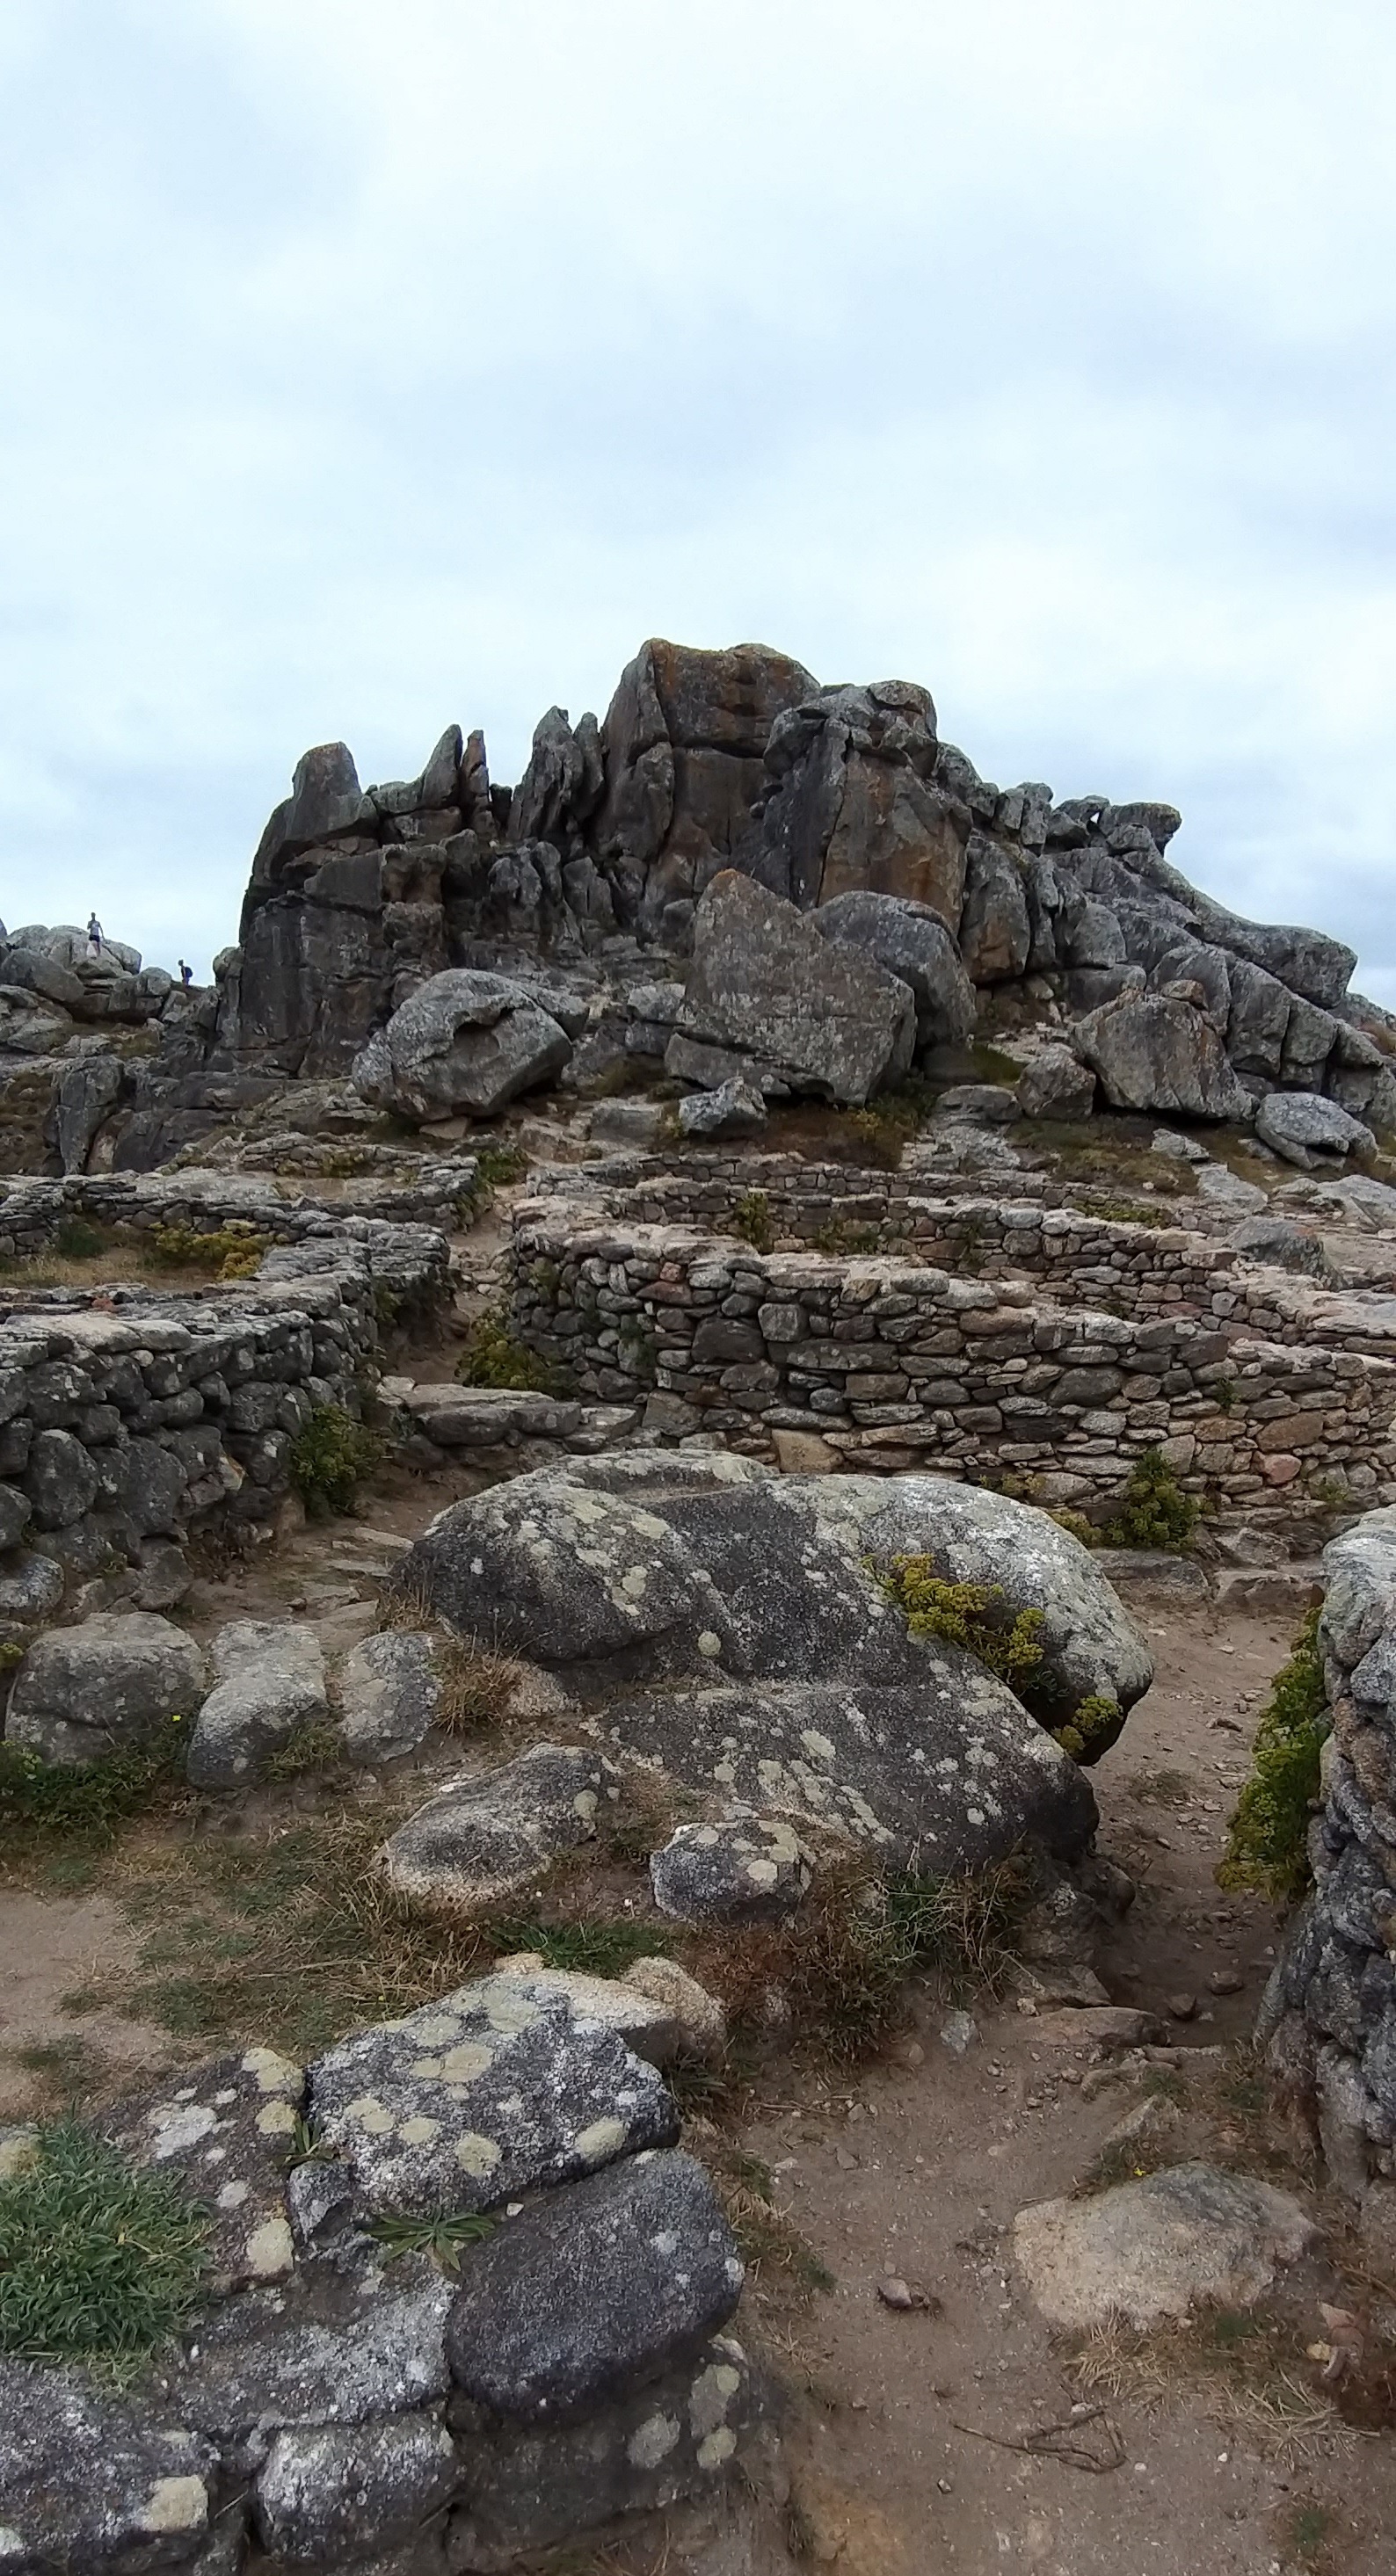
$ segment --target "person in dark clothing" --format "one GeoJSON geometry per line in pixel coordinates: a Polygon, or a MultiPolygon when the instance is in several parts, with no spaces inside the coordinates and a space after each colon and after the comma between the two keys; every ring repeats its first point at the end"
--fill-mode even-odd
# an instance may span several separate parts
{"type": "Polygon", "coordinates": [[[87,928],[87,936],[90,947],[95,955],[100,955],[103,942],[103,935],[100,922],[94,910],[90,916],[87,928]]]}

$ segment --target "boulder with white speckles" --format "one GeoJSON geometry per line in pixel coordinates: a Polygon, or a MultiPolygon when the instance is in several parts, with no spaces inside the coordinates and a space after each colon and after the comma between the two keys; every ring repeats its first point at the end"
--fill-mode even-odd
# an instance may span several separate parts
{"type": "Polygon", "coordinates": [[[309,2068],[310,2124],[323,2151],[344,2168],[352,2211],[359,2217],[487,2210],[526,2191],[582,2178],[627,2153],[675,2142],[679,2126],[674,2104],[658,2073],[597,2021],[574,2016],[565,1999],[492,1992],[489,1980],[453,1992],[396,2021],[370,2026],[340,2042],[309,2068]]]}
{"type": "Polygon", "coordinates": [[[99,2388],[78,2369],[47,2369],[0,2355],[0,2564],[24,2576],[84,2576],[98,2570],[152,2572],[191,2569],[208,2539],[218,2461],[212,2448],[165,2410],[135,2397],[129,2401],[99,2388]]]}
{"type": "Polygon", "coordinates": [[[572,2424],[691,2360],[734,2312],[745,2273],[734,2237],[701,2164],[678,2151],[632,2157],[562,2193],[548,2196],[465,2256],[447,2331],[447,2352],[455,2385],[488,2425],[572,2424]]]}
{"type": "Polygon", "coordinates": [[[174,2376],[173,2401],[183,2421],[234,2455],[266,2433],[294,2425],[357,2425],[439,2403],[451,2387],[444,2338],[454,2287],[428,2256],[408,2253],[376,2275],[368,2264],[300,2271],[285,2288],[250,2292],[227,2302],[200,2324],[174,2376]]]}
{"type": "Polygon", "coordinates": [[[305,2086],[304,2069],[269,2049],[256,2046],[176,2074],[117,2105],[103,2123],[109,2138],[134,2162],[177,2172],[192,2198],[208,2210],[211,2222],[210,2257],[222,2287],[279,2279],[292,2269],[293,2247],[286,2205],[286,2180],[305,2086]]]}
{"type": "Polygon", "coordinates": [[[189,1781],[202,1788],[231,1788],[250,1784],[259,1776],[268,1755],[284,1747],[299,1729],[323,1723],[329,1715],[323,1650],[312,1628],[289,1621],[262,1622],[245,1620],[231,1623],[214,1638],[212,1653],[217,1681],[199,1713],[190,1742],[187,1763],[189,1781]]]}
{"type": "Polygon", "coordinates": [[[447,2505],[461,2481],[463,2468],[448,2430],[432,2416],[422,2415],[360,2426],[305,2426],[277,2433],[256,2483],[254,2509],[259,2538],[280,2559],[315,2567],[363,2567],[367,2554],[410,2540],[431,2515],[447,2505]]]}
{"type": "Polygon", "coordinates": [[[540,1744],[498,1769],[452,1783],[408,1818],[384,1847],[382,1861],[392,1888],[418,1910],[464,1913],[502,1902],[531,1888],[555,1859],[595,1838],[597,1814],[620,1795],[615,1768],[597,1753],[581,1748],[540,1744]]]}
{"type": "Polygon", "coordinates": [[[632,2512],[664,2510],[680,2501],[715,2496],[745,2436],[761,2419],[762,2395],[745,2352],[733,2336],[716,2336],[693,2362],[576,2424],[522,2428],[471,2443],[469,2499],[450,2519],[451,2566],[475,2576],[509,2576],[524,2552],[544,2549],[632,2512]]]}
{"type": "Polygon", "coordinates": [[[808,1888],[812,1872],[810,1856],[791,1825],[777,1818],[753,1817],[683,1825],[649,1861],[654,1899],[661,1912],[675,1919],[691,1922],[776,1919],[795,1911],[808,1888]]]}
{"type": "Polygon", "coordinates": [[[434,1667],[431,1638],[423,1632],[388,1629],[364,1639],[346,1658],[339,1680],[339,1737],[345,1756],[353,1763],[374,1764],[404,1759],[418,1748],[436,1717],[440,1702],[440,1685],[434,1667]]]}

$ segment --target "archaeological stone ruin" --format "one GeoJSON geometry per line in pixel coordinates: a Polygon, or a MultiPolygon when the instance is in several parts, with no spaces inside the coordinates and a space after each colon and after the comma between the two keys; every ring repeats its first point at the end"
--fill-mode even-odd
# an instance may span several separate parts
{"type": "MultiPolygon", "coordinates": [[[[1307,1611],[1311,1706],[1254,2060],[1301,2146],[1318,2215],[1193,2153],[1090,2198],[1039,2195],[1005,2253],[1055,2325],[1186,2316],[1195,2297],[1247,2306],[1336,2226],[1396,2232],[1396,1021],[1352,989],[1353,952],[1322,931],[1244,921],[1181,872],[1182,817],[1167,803],[983,779],[913,682],[831,686],[762,645],[706,652],[652,639],[623,672],[605,717],[548,709],[517,787],[491,780],[483,735],[450,723],[414,779],[365,786],[344,743],[308,750],[253,853],[238,933],[201,989],[66,925],[0,930],[0,1821],[27,1889],[33,1818],[120,1796],[104,1852],[129,1829],[236,1852],[357,1818],[363,1949],[436,1962],[292,2055],[255,2004],[97,2089],[81,2116],[94,2155],[178,2194],[200,2232],[195,2289],[133,2361],[12,2324],[5,2233],[65,2145],[37,2112],[0,2129],[0,2566],[18,2576],[491,2576],[788,2495],[789,2394],[720,2120],[761,2065],[811,2063],[793,1992],[803,1925],[867,1922],[897,1894],[1021,1883],[1023,2013],[1064,2016],[1143,2071],[1185,2053],[1109,1983],[1109,1948],[1149,1856],[1111,1850],[1097,1787],[1146,1722],[1159,1663],[1150,1604],[1272,1597],[1307,1611]]],[[[279,1973],[311,1994],[326,1965],[311,1937],[279,1973]]]]}

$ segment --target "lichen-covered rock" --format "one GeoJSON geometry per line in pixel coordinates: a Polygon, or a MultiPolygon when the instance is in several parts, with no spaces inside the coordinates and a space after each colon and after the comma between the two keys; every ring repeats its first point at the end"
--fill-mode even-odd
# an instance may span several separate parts
{"type": "Polygon", "coordinates": [[[732,870],[724,870],[710,884],[695,917],[692,960],[681,1017],[665,1058],[668,1070],[712,1086],[736,1073],[756,1073],[763,1088],[776,1083],[844,1103],[861,1104],[909,1067],[915,1041],[916,1013],[912,991],[862,950],[825,940],[797,908],[732,870]],[[712,1059],[712,1073],[702,1073],[695,1047],[712,1059]]]}
{"type": "Polygon", "coordinates": [[[40,1621],[62,1602],[65,1587],[63,1569],[50,1557],[21,1549],[8,1556],[0,1566],[0,1617],[18,1621],[40,1621]]]}
{"type": "Polygon", "coordinates": [[[469,2496],[450,2521],[451,2564],[473,2576],[509,2576],[525,2552],[543,2549],[633,2512],[662,2510],[680,2501],[714,2495],[746,2432],[761,2420],[761,2395],[743,2347],[730,2336],[718,2336],[688,2365],[577,2424],[504,2431],[469,2443],[469,2496]]]}
{"type": "Polygon", "coordinates": [[[1084,1851],[1098,1823],[1094,1799],[1083,1771],[1028,1715],[1011,1691],[959,1647],[926,1644],[913,1685],[749,1681],[635,1692],[615,1700],[593,1722],[597,1732],[711,1799],[732,1799],[860,1843],[888,1867],[916,1866],[942,1874],[986,1868],[1028,1837],[1069,1861],[1084,1851]]]}
{"type": "Polygon", "coordinates": [[[0,2565],[20,2576],[93,2576],[101,2569],[125,2576],[191,2568],[208,2537],[218,2460],[213,2448],[160,2407],[106,2393],[78,2370],[42,2368],[0,2356],[0,2565]]]}
{"type": "Polygon", "coordinates": [[[1077,1022],[1072,1033],[1075,1046],[1100,1079],[1106,1099],[1114,1108],[1187,1116],[1214,1121],[1249,1121],[1254,1105],[1228,1061],[1215,1026],[1192,1003],[1172,993],[1125,993],[1077,1022]]]}
{"type": "Polygon", "coordinates": [[[345,1756],[354,1763],[372,1764],[402,1759],[417,1749],[437,1716],[441,1697],[430,1635],[419,1631],[391,1630],[369,1636],[350,1652],[339,1675],[339,1738],[345,1756]]]}
{"type": "Polygon", "coordinates": [[[756,1135],[767,1124],[767,1112],[761,1091],[735,1076],[713,1090],[686,1095],[678,1104],[678,1124],[683,1134],[700,1142],[756,1135]]]}
{"type": "Polygon", "coordinates": [[[301,1727],[324,1723],[329,1714],[323,1649],[312,1628],[288,1621],[263,1622],[246,1620],[229,1623],[214,1639],[211,1653],[217,1681],[202,1706],[190,1742],[187,1765],[189,1780],[201,1788],[231,1788],[256,1779],[268,1755],[282,1748],[301,1727]]]}
{"type": "Polygon", "coordinates": [[[324,2569],[360,2565],[368,2553],[409,2538],[427,2518],[447,2504],[461,2482],[461,2469],[450,2434],[436,2418],[426,2415],[358,2426],[305,2426],[277,2433],[256,2482],[254,2511],[258,2533],[268,2549],[293,2562],[305,2562],[324,2569]]]}
{"type": "Polygon", "coordinates": [[[556,1858],[594,1838],[599,1811],[620,1794],[613,1766],[592,1751],[540,1743],[492,1772],[472,1775],[449,1786],[413,1814],[386,1843],[383,1858],[389,1882],[398,1894],[420,1909],[471,1912],[525,1892],[556,1858]]]}
{"type": "Polygon", "coordinates": [[[535,2204],[466,2256],[447,2328],[447,2351],[456,2387],[487,2419],[518,2425],[574,2423],[693,2360],[737,2305],[745,2273],[737,2246],[705,2170],[686,2153],[643,2153],[535,2204]]]}
{"type": "MultiPolygon", "coordinates": [[[[711,2006],[712,2000],[695,1981],[678,1972],[687,1994],[657,1992],[631,1974],[619,1979],[547,1966],[541,1954],[523,1951],[505,1958],[473,1989],[488,2009],[562,2002],[575,2020],[593,2022],[613,2032],[649,2064],[660,2068],[689,2053],[692,1998],[711,2006]]],[[[650,1960],[649,1967],[674,1964],[650,1960]]]]}
{"type": "Polygon", "coordinates": [[[286,2207],[286,2181],[305,2085],[303,2069],[270,2049],[256,2046],[173,2076],[116,2105],[103,2119],[104,2131],[132,2162],[172,2169],[210,2216],[210,2256],[222,2287],[280,2279],[292,2268],[293,2248],[286,2207]]]}
{"type": "Polygon", "coordinates": [[[432,976],[403,1002],[355,1060],[351,1075],[355,1088],[369,1105],[426,1123],[464,1114],[484,1118],[561,1070],[569,1062],[573,1042],[532,991],[506,976],[461,968],[432,976]]]}
{"type": "Polygon", "coordinates": [[[248,2292],[219,2306],[201,2321],[173,2375],[172,2402],[183,2421],[227,2451],[239,2452],[259,2435],[294,2425],[358,2425],[436,2404],[450,2389],[444,2334],[455,2286],[427,2256],[408,2253],[377,2273],[362,2260],[351,2267],[316,2266],[313,2284],[300,2272],[284,2289],[248,2292]]]}
{"type": "Polygon", "coordinates": [[[1120,2317],[1144,2331],[1167,2319],[1184,2320],[1203,2302],[1234,2310],[1252,2305],[1272,2286],[1279,2265],[1295,2261],[1313,2241],[1317,2229],[1292,2197],[1264,2183],[1197,2162],[1166,2169],[1083,2200],[1059,2199],[1020,2210],[1013,2227],[1013,2252],[1037,2307],[1054,2325],[1077,2330],[1104,2328],[1120,2317]]]}
{"type": "Polygon", "coordinates": [[[42,1635],[31,1648],[11,1690],[5,1741],[50,1763],[88,1763],[122,1748],[149,1742],[177,1719],[193,1722],[206,1690],[206,1666],[198,1644],[170,1622],[155,1614],[98,1612],[72,1627],[42,1635]]]}
{"type": "Polygon", "coordinates": [[[662,1914],[689,1922],[772,1919],[791,1913],[799,1905],[811,1880],[811,1860],[794,1829],[778,1818],[755,1817],[681,1826],[649,1862],[654,1899],[662,1914]]]}
{"type": "Polygon", "coordinates": [[[673,1675],[915,1685],[926,1651],[892,1607],[873,1567],[901,1554],[930,1555],[947,1579],[1000,1586],[1006,1610],[1038,1612],[1045,1666],[1058,1686],[1063,1719],[1083,1697],[1108,1695],[1125,1711],[1147,1688],[1153,1671],[1142,1637],[1084,1549],[1042,1511],[947,1478],[780,1476],[739,1457],[629,1454],[538,1470],[445,1511],[403,1561],[403,1579],[419,1583],[449,1623],[561,1672],[582,1695],[673,1675]]]}
{"type": "Polygon", "coordinates": [[[1279,1091],[1266,1095],[1256,1115],[1256,1136],[1285,1159],[1301,1168],[1312,1168],[1356,1152],[1375,1150],[1373,1131],[1332,1100],[1311,1092],[1279,1091]]]}
{"type": "Polygon", "coordinates": [[[913,992],[919,1046],[960,1046],[971,1036],[975,1022],[975,993],[956,942],[940,913],[929,904],[913,902],[895,895],[867,890],[844,893],[819,906],[812,916],[816,928],[828,939],[864,949],[913,992]]]}
{"type": "Polygon", "coordinates": [[[1094,1071],[1065,1046],[1045,1046],[1034,1052],[1016,1088],[1017,1103],[1025,1118],[1073,1121],[1091,1115],[1097,1086],[1094,1071]]]}
{"type": "Polygon", "coordinates": [[[353,2208],[362,2215],[484,2210],[527,2191],[584,2177],[625,2153],[675,2142],[678,2125],[674,2105],[659,2076],[611,2031],[575,2017],[561,1997],[532,2002],[516,1994],[491,1994],[487,1986],[460,1988],[398,2021],[371,2026],[339,2042],[309,2069],[310,2115],[317,2140],[346,2169],[353,2208]]]}

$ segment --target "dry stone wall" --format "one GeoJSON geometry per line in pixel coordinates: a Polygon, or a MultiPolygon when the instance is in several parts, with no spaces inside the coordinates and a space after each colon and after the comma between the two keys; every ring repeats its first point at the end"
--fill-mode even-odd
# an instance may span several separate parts
{"type": "Polygon", "coordinates": [[[146,1238],[165,1228],[205,1234],[234,1229],[284,1244],[341,1237],[355,1226],[427,1226],[452,1230],[472,1215],[478,1166],[470,1157],[426,1167],[412,1181],[352,1180],[331,1191],[287,1188],[274,1180],[200,1169],[150,1175],[112,1174],[52,1178],[24,1177],[0,1184],[0,1261],[37,1259],[53,1250],[61,1228],[76,1220],[146,1238]]]}
{"type": "Polygon", "coordinates": [[[1114,1502],[1141,1451],[1160,1448],[1184,1486],[1221,1514],[1287,1519],[1298,1504],[1396,1501],[1396,1363],[1360,1352],[1263,1340],[1246,1331],[1234,1298],[1227,1316],[1113,1314],[1081,1296],[1058,1300],[1033,1281],[976,1279],[898,1258],[766,1253],[689,1228],[609,1221],[596,1213],[535,1200],[516,1213],[511,1255],[513,1328],[531,1348],[569,1370],[579,1393],[614,1402],[647,1392],[645,1428],[664,1438],[712,1434],[759,1457],[773,1454],[775,1433],[818,1434],[834,1462],[885,1472],[924,1466],[1085,1508],[1114,1502]]]}
{"type": "Polygon", "coordinates": [[[0,1628],[51,1615],[93,1581],[134,1567],[138,1604],[160,1609],[179,1597],[188,1578],[178,1546],[190,1533],[223,1524],[270,1524],[291,1483],[292,1446],[317,1407],[334,1406],[355,1417],[377,1372],[383,1316],[407,1297],[430,1298],[445,1288],[448,1256],[445,1238],[430,1229],[356,1222],[337,1238],[268,1253],[257,1278],[230,1289],[171,1295],[134,1287],[33,1296],[0,1323],[0,1628]]]}

